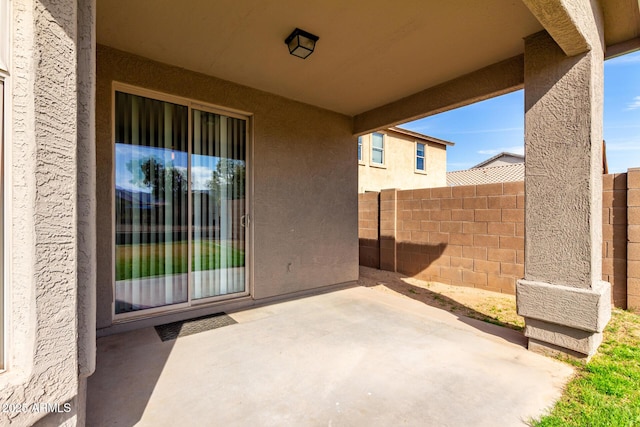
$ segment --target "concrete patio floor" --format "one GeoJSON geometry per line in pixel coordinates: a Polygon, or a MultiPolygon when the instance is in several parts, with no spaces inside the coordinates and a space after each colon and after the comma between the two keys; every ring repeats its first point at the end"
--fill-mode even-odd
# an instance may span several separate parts
{"type": "Polygon", "coordinates": [[[413,300],[362,287],[348,289],[243,311],[230,315],[240,323],[164,342],[160,341],[153,327],[98,339],[97,371],[88,380],[87,426],[194,426],[198,425],[219,426],[378,426],[401,425],[438,426],[499,426],[522,425],[533,417],[538,417],[555,402],[573,371],[568,365],[525,350],[522,333],[471,319],[456,316],[413,300]]]}

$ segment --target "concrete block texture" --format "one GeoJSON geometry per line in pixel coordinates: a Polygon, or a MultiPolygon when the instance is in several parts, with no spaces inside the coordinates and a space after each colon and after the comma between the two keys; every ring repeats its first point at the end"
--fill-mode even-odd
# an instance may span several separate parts
{"type": "MultiPolygon", "coordinates": [[[[453,268],[484,273],[488,271],[475,269],[473,260],[500,261],[500,274],[488,277],[488,286],[502,292],[515,293],[515,281],[524,277],[525,240],[524,207],[513,207],[514,198],[523,197],[524,182],[503,183],[503,195],[477,195],[490,193],[492,189],[483,189],[484,185],[457,187],[451,187],[452,198],[430,199],[432,189],[398,191],[396,202],[392,192],[385,193],[387,200],[383,201],[389,220],[377,223],[378,193],[359,194],[359,222],[361,254],[360,264],[370,266],[371,257],[376,256],[375,267],[379,265],[378,257],[372,250],[372,242],[379,246],[377,239],[379,229],[386,238],[385,248],[392,250],[396,244],[410,243],[413,251],[427,251],[435,244],[446,244],[445,250],[438,253],[440,257],[449,257],[453,268]],[[486,211],[501,211],[501,219],[496,221],[486,221],[486,211]],[[417,211],[412,205],[419,198],[422,206],[417,211]],[[465,258],[464,266],[454,258],[465,258]],[[418,231],[416,221],[421,223],[418,231]]],[[[638,246],[640,242],[640,224],[633,224],[633,219],[627,220],[627,173],[603,175],[602,273],[601,280],[611,283],[612,301],[616,307],[627,308],[627,261],[638,261],[638,246]],[[615,216],[609,211],[616,208],[615,216]]],[[[405,259],[410,252],[398,249],[397,256],[398,271],[409,272],[399,265],[411,264],[418,271],[422,272],[432,261],[418,263],[405,259]]],[[[449,275],[430,275],[429,280],[450,280],[449,275]]],[[[633,262],[629,265],[632,271],[638,270],[633,262]]]]}
{"type": "Polygon", "coordinates": [[[640,188],[640,168],[632,168],[628,170],[627,177],[627,184],[628,188],[640,188]]]}
{"type": "Polygon", "coordinates": [[[603,336],[602,332],[591,332],[556,324],[533,319],[526,319],[525,336],[533,340],[534,346],[538,340],[543,343],[548,343],[563,349],[568,349],[585,355],[589,357],[593,355],[602,341],[603,336]]]}
{"type": "Polygon", "coordinates": [[[526,280],[519,280],[516,287],[517,309],[518,314],[528,319],[534,319],[578,329],[589,332],[602,332],[611,317],[611,298],[610,283],[601,281],[597,282],[592,289],[585,289],[526,280]]]}

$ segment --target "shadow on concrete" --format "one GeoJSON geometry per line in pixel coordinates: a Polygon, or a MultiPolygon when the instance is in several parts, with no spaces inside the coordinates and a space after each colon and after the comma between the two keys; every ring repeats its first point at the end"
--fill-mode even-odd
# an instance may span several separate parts
{"type": "Polygon", "coordinates": [[[88,378],[87,395],[87,410],[86,421],[88,426],[105,425],[105,420],[112,420],[111,426],[134,426],[141,420],[153,392],[175,344],[175,340],[162,342],[154,328],[146,328],[124,333],[102,337],[97,340],[97,361],[95,373],[88,378]]]}
{"type": "Polygon", "coordinates": [[[361,273],[360,284],[367,287],[383,285],[393,291],[430,306],[447,311],[456,316],[458,320],[481,331],[495,336],[517,345],[526,347],[527,341],[522,332],[522,328],[503,321],[495,317],[487,315],[446,296],[426,288],[413,285],[402,280],[404,278],[402,274],[378,270],[371,275],[361,273]]]}

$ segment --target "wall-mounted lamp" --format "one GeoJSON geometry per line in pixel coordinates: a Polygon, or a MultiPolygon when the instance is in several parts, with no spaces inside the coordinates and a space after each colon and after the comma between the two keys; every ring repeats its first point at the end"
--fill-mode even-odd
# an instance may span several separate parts
{"type": "Polygon", "coordinates": [[[290,54],[304,59],[310,55],[314,50],[316,42],[319,40],[319,37],[297,28],[286,38],[285,42],[288,46],[290,54]]]}

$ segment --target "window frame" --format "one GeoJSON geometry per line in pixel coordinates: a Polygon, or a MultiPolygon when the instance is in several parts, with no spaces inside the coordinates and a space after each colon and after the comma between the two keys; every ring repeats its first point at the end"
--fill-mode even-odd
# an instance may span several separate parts
{"type": "Polygon", "coordinates": [[[414,148],[415,157],[414,164],[414,172],[420,174],[427,175],[426,162],[426,154],[428,146],[426,142],[415,141],[414,148]],[[423,155],[419,157],[418,150],[419,145],[423,145],[423,155]],[[423,159],[423,168],[421,169],[418,168],[418,159],[423,159]]]}
{"type": "Polygon", "coordinates": [[[365,151],[365,145],[364,140],[365,136],[361,135],[362,136],[358,136],[357,140],[358,148],[358,164],[363,166],[366,164],[365,161],[364,157],[365,151]]]}
{"type": "Polygon", "coordinates": [[[370,162],[370,166],[382,168],[386,168],[386,155],[385,151],[386,141],[386,134],[382,132],[371,132],[370,162]],[[374,147],[374,135],[381,135],[382,147],[380,148],[374,147]],[[381,163],[374,161],[374,151],[378,151],[381,152],[382,157],[382,161],[381,163]]]}

